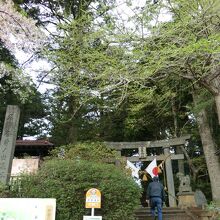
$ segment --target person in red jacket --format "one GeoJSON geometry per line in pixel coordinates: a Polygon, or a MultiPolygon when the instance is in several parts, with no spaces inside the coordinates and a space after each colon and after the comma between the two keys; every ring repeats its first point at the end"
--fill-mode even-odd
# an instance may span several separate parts
{"type": "Polygon", "coordinates": [[[154,219],[156,218],[155,215],[155,208],[157,208],[158,216],[158,220],[162,220],[162,206],[165,199],[165,193],[163,185],[159,182],[159,180],[158,176],[154,176],[156,177],[153,177],[153,182],[150,183],[147,188],[146,196],[148,203],[150,202],[151,213],[154,219]]]}

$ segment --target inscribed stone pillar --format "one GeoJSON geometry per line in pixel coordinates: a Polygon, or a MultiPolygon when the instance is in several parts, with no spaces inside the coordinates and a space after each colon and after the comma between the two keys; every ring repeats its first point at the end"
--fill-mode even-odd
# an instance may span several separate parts
{"type": "Polygon", "coordinates": [[[138,148],[139,158],[146,158],[147,156],[147,154],[146,147],[140,147],[138,148]]]}
{"type": "Polygon", "coordinates": [[[169,153],[170,155],[169,147],[165,147],[164,150],[165,157],[167,157],[165,162],[166,172],[167,183],[168,191],[169,195],[168,193],[169,205],[171,207],[176,207],[175,191],[174,184],[173,172],[172,165],[171,157],[168,157],[169,153]]]}
{"type": "Polygon", "coordinates": [[[13,161],[15,147],[17,135],[18,125],[19,124],[20,110],[18,106],[8,105],[7,107],[4,124],[1,140],[0,147],[0,182],[4,184],[7,184],[10,178],[10,174],[12,165],[12,159],[13,161]]]}
{"type": "MultiPolygon", "coordinates": [[[[185,175],[184,164],[184,160],[178,160],[178,172],[179,172],[185,175]]],[[[176,153],[178,154],[182,154],[183,152],[181,148],[181,146],[177,146],[176,149],[176,153]]]]}

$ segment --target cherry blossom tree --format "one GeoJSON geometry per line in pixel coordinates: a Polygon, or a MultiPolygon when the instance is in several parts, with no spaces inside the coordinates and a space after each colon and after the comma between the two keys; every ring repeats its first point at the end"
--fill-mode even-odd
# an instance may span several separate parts
{"type": "Polygon", "coordinates": [[[36,22],[32,19],[27,17],[25,13],[26,12],[20,11],[21,12],[16,11],[14,4],[11,0],[7,0],[7,1],[0,0],[0,38],[1,40],[8,49],[12,51],[16,49],[21,49],[29,52],[34,51],[35,51],[40,48],[43,44],[44,40],[45,39],[42,31],[36,26],[36,22]]]}

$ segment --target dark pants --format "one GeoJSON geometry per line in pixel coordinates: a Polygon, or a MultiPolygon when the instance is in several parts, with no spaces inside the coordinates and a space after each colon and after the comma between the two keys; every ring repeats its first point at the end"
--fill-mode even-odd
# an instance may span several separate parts
{"type": "Polygon", "coordinates": [[[157,208],[158,216],[158,220],[162,220],[162,199],[159,197],[152,197],[151,199],[150,197],[150,201],[151,213],[154,218],[155,216],[155,208],[157,208]]]}

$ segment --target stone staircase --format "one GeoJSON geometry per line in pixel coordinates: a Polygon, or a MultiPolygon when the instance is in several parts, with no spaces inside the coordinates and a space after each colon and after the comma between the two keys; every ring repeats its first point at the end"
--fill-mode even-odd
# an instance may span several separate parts
{"type": "MultiPolygon", "coordinates": [[[[178,208],[170,207],[167,207],[163,208],[163,220],[213,220],[218,219],[217,217],[215,218],[212,213],[211,215],[210,213],[199,208],[186,209],[186,210],[178,208]]],[[[135,212],[136,218],[139,220],[152,220],[151,214],[150,212],[150,208],[146,207],[139,207],[135,212]]]]}

